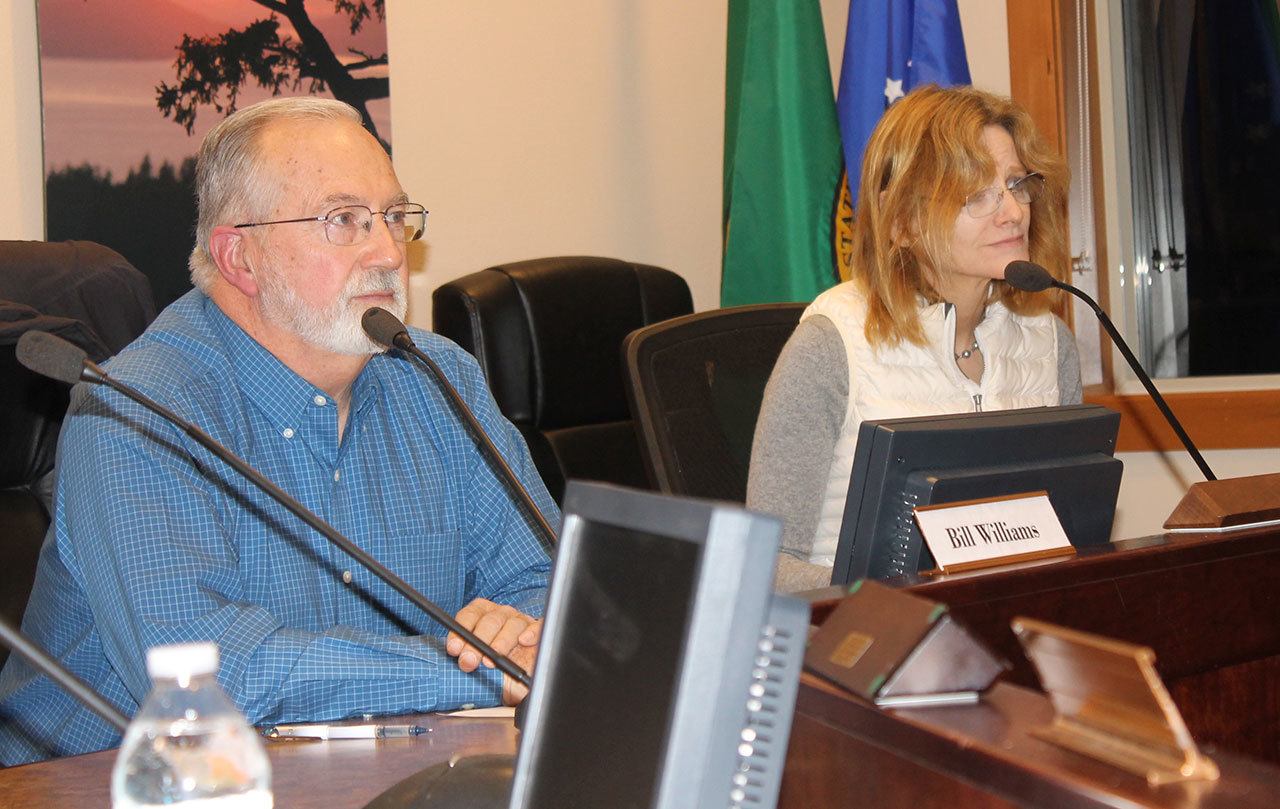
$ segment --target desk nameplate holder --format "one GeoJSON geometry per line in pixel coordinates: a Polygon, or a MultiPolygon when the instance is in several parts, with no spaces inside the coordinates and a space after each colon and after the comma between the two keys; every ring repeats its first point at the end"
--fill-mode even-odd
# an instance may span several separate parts
{"type": "Polygon", "coordinates": [[[949,574],[1075,554],[1075,550],[1063,529],[1045,490],[1025,493],[923,506],[914,509],[914,515],[922,536],[938,566],[935,570],[921,571],[921,575],[949,574]]]}
{"type": "Polygon", "coordinates": [[[975,703],[1007,665],[948,614],[946,606],[865,578],[850,586],[848,595],[811,636],[804,662],[807,669],[882,707],[918,707],[975,703]]]}
{"type": "Polygon", "coordinates": [[[1200,753],[1181,716],[1154,667],[1155,653],[1148,648],[1021,617],[1013,619],[1012,628],[1034,666],[1057,714],[1051,725],[1033,730],[1034,735],[1062,747],[1144,777],[1151,786],[1176,782],[1218,780],[1217,764],[1200,753]]]}

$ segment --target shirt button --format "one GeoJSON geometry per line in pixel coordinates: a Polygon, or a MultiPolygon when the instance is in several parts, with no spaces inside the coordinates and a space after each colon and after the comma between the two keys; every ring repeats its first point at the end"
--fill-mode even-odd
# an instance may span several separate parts
{"type": "Polygon", "coordinates": [[[283,437],[287,439],[291,439],[295,434],[294,428],[286,427],[282,432],[283,437]]]}
{"type": "Polygon", "coordinates": [[[333,476],[333,481],[338,482],[340,478],[340,470],[335,470],[333,476]]]}
{"type": "Polygon", "coordinates": [[[326,406],[327,401],[323,395],[317,395],[313,398],[313,402],[318,406],[326,406]]]}
{"type": "Polygon", "coordinates": [[[349,570],[344,570],[342,574],[342,579],[344,583],[349,584],[353,581],[353,573],[349,570]]]}

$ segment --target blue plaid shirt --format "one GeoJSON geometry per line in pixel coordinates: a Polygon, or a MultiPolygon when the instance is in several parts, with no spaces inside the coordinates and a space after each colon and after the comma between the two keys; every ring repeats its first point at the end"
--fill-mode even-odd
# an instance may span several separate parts
{"type": "MultiPolygon", "coordinates": [[[[181,432],[112,390],[78,384],[60,441],[54,513],[22,629],[128,716],[151,688],[143,656],[150,645],[215,640],[221,651],[220,684],[252,723],[324,720],[369,713],[424,711],[498,701],[502,675],[488,668],[466,675],[443,650],[443,632],[427,616],[181,432]]],[[[208,432],[451,614],[479,596],[541,616],[550,563],[536,538],[430,376],[397,351],[373,357],[355,382],[344,438],[338,443],[336,406],[329,396],[291,371],[225,316],[203,293],[192,291],[167,309],[144,335],[109,363],[108,370],[208,432]]],[[[5,765],[106,748],[119,742],[117,732],[13,654],[0,674],[0,759],[5,765]]],[[[445,339],[414,329],[413,338],[446,372],[553,524],[559,517],[516,429],[500,415],[474,359],[445,339]]]]}

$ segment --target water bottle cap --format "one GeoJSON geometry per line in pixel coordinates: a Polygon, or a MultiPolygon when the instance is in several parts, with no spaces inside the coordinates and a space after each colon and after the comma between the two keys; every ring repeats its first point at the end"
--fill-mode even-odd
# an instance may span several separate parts
{"type": "Polygon", "coordinates": [[[148,649],[146,658],[148,674],[153,678],[180,679],[217,673],[219,663],[218,647],[213,643],[208,642],[158,646],[148,649]]]}

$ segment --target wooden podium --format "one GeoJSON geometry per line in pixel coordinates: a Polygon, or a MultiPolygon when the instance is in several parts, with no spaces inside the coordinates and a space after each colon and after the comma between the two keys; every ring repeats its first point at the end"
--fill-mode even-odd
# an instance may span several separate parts
{"type": "MultiPolygon", "coordinates": [[[[1078,557],[927,580],[910,577],[893,582],[920,595],[948,604],[952,614],[1015,666],[978,706],[883,711],[811,676],[802,679],[779,806],[972,807],[1280,807],[1280,569],[1280,531],[1272,529],[1232,535],[1180,535],[1131,540],[1083,552],[1078,557]],[[1153,647],[1162,677],[1197,742],[1221,765],[1219,782],[1149,787],[1145,780],[1034,738],[1029,730],[1049,722],[1053,714],[1011,630],[1010,620],[1021,615],[1153,647]]],[[[840,590],[819,591],[812,620],[819,624],[838,602],[840,590]]]]}

